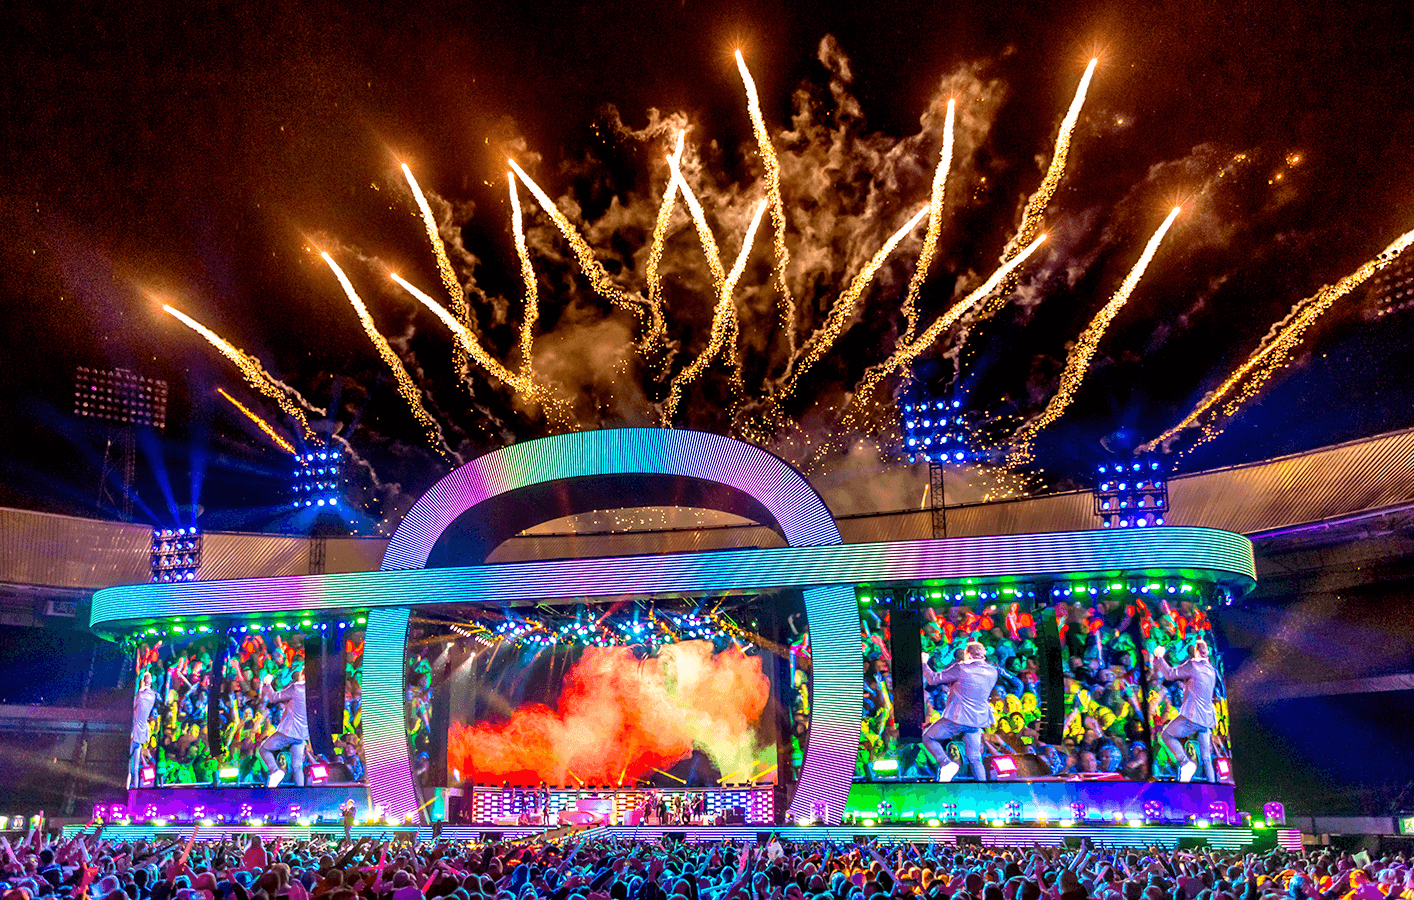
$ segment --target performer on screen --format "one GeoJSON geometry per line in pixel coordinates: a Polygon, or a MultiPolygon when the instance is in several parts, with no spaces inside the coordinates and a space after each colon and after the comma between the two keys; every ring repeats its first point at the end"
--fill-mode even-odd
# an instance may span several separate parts
{"type": "Polygon", "coordinates": [[[1197,735],[1203,781],[1213,782],[1211,731],[1218,723],[1214,700],[1217,674],[1208,657],[1208,645],[1201,639],[1194,642],[1190,659],[1176,668],[1169,665],[1165,658],[1166,648],[1160,644],[1152,652],[1155,668],[1165,681],[1182,681],[1184,694],[1179,714],[1165,726],[1160,736],[1175,758],[1182,761],[1179,770],[1179,780],[1186,783],[1192,780],[1200,765],[1194,762],[1183,746],[1183,738],[1197,735]]]}
{"type": "Polygon", "coordinates": [[[259,753],[270,773],[267,786],[274,787],[280,784],[286,773],[278,765],[275,754],[287,749],[289,754],[290,774],[294,785],[304,787],[304,766],[305,748],[310,738],[307,713],[305,679],[302,662],[295,662],[294,667],[294,680],[278,693],[271,689],[269,682],[273,675],[268,673],[261,682],[261,695],[264,702],[269,704],[280,703],[284,709],[275,731],[261,745],[259,753]]]}
{"type": "Polygon", "coordinates": [[[142,755],[142,749],[150,737],[150,718],[157,699],[156,693],[152,686],[152,673],[148,671],[142,674],[139,688],[135,694],[133,709],[128,777],[128,787],[134,789],[140,787],[140,775],[142,755]]]}
{"type": "Polygon", "coordinates": [[[943,746],[944,742],[958,736],[962,737],[965,754],[974,778],[978,781],[987,781],[987,774],[982,762],[982,730],[992,726],[996,719],[989,699],[998,679],[998,669],[986,661],[986,649],[980,642],[972,641],[966,644],[962,659],[938,672],[932,670],[927,652],[923,654],[923,678],[928,685],[948,685],[948,697],[940,719],[927,726],[923,734],[922,743],[939,762],[938,782],[950,782],[960,769],[959,764],[949,758],[943,746]]]}

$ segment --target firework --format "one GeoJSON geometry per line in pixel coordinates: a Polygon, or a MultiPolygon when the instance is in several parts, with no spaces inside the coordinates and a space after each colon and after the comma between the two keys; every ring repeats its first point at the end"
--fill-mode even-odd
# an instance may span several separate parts
{"type": "Polygon", "coordinates": [[[199,334],[238,367],[242,375],[253,388],[277,403],[282,410],[298,422],[307,439],[315,439],[315,434],[309,425],[304,410],[294,403],[290,396],[290,390],[263,369],[259,361],[234,346],[200,323],[165,303],[161,308],[199,334]]]}
{"type": "Polygon", "coordinates": [[[1003,265],[984,283],[950,308],[912,341],[903,343],[885,362],[869,368],[854,392],[852,407],[843,422],[856,424],[863,414],[860,410],[867,408],[875,390],[880,382],[891,373],[903,370],[919,355],[935,343],[939,337],[971,308],[991,295],[1005,278],[1029,258],[1046,239],[1046,234],[1040,234],[1019,254],[1003,265]]]}
{"type": "Polygon", "coordinates": [[[510,371],[487,353],[467,327],[456,320],[454,316],[430,296],[395,273],[389,273],[392,279],[439,318],[452,332],[460,347],[492,376],[510,386],[513,390],[528,395],[535,395],[537,388],[528,377],[510,371]]]}
{"type": "Polygon", "coordinates": [[[514,160],[508,160],[510,167],[536,199],[569,244],[583,274],[589,281],[595,291],[608,299],[616,306],[633,311],[640,319],[644,312],[644,301],[623,290],[614,284],[604,267],[595,257],[592,249],[565,216],[560,212],[551,199],[524,171],[514,160]]]}
{"type": "Polygon", "coordinates": [[[399,393],[403,397],[414,417],[422,427],[430,445],[445,457],[450,457],[440,427],[423,406],[419,390],[408,374],[401,360],[388,342],[377,329],[371,315],[346,275],[326,251],[320,255],[333,272],[353,307],[365,332],[374,345],[383,361],[394,375],[399,393]]]}
{"type": "MultiPolygon", "coordinates": [[[[1003,251],[1002,262],[1009,261],[1030,241],[1038,229],[1046,208],[1053,196],[1064,173],[1073,132],[1077,124],[1098,59],[1091,58],[1060,128],[1050,164],[1041,184],[1028,200],[1016,233],[1003,251]]],[[[1006,296],[1016,288],[1015,278],[1009,278],[1003,291],[983,305],[976,316],[979,321],[989,318],[998,311],[1005,302],[1006,296]]]]}
{"type": "MultiPolygon", "coordinates": [[[[470,309],[466,299],[465,292],[451,264],[434,215],[409,166],[403,163],[402,169],[420,211],[421,217],[436,259],[439,276],[451,302],[451,309],[458,322],[465,326],[470,327],[470,309]]],[[[459,348],[454,348],[454,367],[459,374],[465,366],[465,357],[459,348]]]]}
{"type": "MultiPolygon", "coordinates": [[[[675,205],[677,189],[677,178],[669,177],[663,198],[656,217],[646,269],[650,322],[650,329],[644,343],[647,348],[664,339],[663,302],[660,270],[668,228],[675,205]]],[[[685,130],[679,130],[675,148],[670,160],[670,171],[680,163],[685,144],[685,130]]]]}
{"type": "Polygon", "coordinates": [[[954,143],[955,99],[949,99],[945,121],[943,146],[939,163],[935,172],[928,211],[928,226],[915,271],[910,280],[902,309],[906,322],[903,336],[904,340],[912,339],[917,327],[917,300],[923,283],[926,279],[940,237],[942,212],[945,198],[946,184],[954,143]]]}
{"type": "Polygon", "coordinates": [[[255,424],[278,446],[283,450],[293,455],[296,453],[295,448],[268,423],[233,397],[223,389],[218,387],[218,393],[226,399],[255,424]]]}
{"type": "Polygon", "coordinates": [[[507,173],[512,214],[514,240],[525,287],[525,313],[520,333],[521,371],[528,379],[532,372],[533,329],[538,318],[538,284],[527,247],[523,228],[522,215],[514,173],[507,173]]]}
{"type": "Polygon", "coordinates": [[[767,193],[770,204],[774,233],[774,249],[776,278],[780,292],[782,326],[788,341],[788,358],[794,358],[796,351],[795,324],[796,312],[793,299],[786,280],[789,256],[785,241],[786,221],[781,190],[781,169],[771,138],[766,128],[755,84],[739,49],[734,55],[748,97],[748,112],[761,158],[766,171],[767,193]]]}
{"type": "Polygon", "coordinates": [[[1220,423],[1232,417],[1289,359],[1291,353],[1300,342],[1305,332],[1331,305],[1393,262],[1414,243],[1414,230],[1400,236],[1376,257],[1333,285],[1324,286],[1315,294],[1299,303],[1288,317],[1273,327],[1257,350],[1213,391],[1206,395],[1184,419],[1139,450],[1150,452],[1197,423],[1206,412],[1237,390],[1223,405],[1216,418],[1202,426],[1202,435],[1195,447],[1220,434],[1220,423]]]}
{"type": "Polygon", "coordinates": [[[793,393],[800,379],[831,347],[853,322],[860,297],[895,247],[929,214],[929,207],[923,207],[903,227],[896,231],[855,277],[851,284],[832,307],[825,322],[807,343],[802,355],[790,373],[784,391],[788,395],[793,393]]]}
{"type": "Polygon", "coordinates": [[[1149,241],[1140,257],[1130,271],[1120,287],[1084,330],[1069,354],[1060,379],[1059,387],[1040,415],[1023,426],[1013,438],[1008,464],[1018,466],[1028,463],[1032,456],[1032,443],[1039,432],[1060,417],[1071,402],[1084,377],[1097,350],[1099,342],[1111,322],[1133,293],[1164,237],[1181,211],[1181,207],[1175,207],[1149,241]]]}
{"type": "MultiPolygon", "coordinates": [[[[714,357],[730,344],[733,352],[738,325],[732,293],[745,268],[756,233],[769,201],[759,203],[744,236],[741,249],[729,275],[721,276],[721,290],[714,314],[708,347],[672,380],[662,413],[664,424],[670,424],[680,402],[683,389],[704,371],[714,357]]],[[[715,258],[716,246],[707,227],[699,205],[674,164],[673,171],[686,201],[694,213],[709,261],[715,258]]],[[[720,260],[714,268],[714,277],[720,275],[720,260]]],[[[734,372],[739,378],[739,368],[734,372]]],[[[730,352],[733,362],[735,354],[730,352]]]]}

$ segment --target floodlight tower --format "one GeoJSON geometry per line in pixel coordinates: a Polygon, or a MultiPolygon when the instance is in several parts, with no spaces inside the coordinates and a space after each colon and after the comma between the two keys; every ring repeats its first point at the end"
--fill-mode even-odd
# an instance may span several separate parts
{"type": "Polygon", "coordinates": [[[1163,526],[1169,512],[1166,481],[1167,468],[1158,454],[1140,454],[1129,460],[1097,465],[1094,495],[1095,512],[1104,528],[1138,528],[1163,526]]]}
{"type": "Polygon", "coordinates": [[[946,537],[945,468],[975,461],[979,456],[971,440],[971,432],[961,400],[951,396],[941,397],[922,395],[902,405],[904,445],[910,462],[925,461],[929,464],[929,493],[934,537],[946,537]]]}
{"type": "Polygon", "coordinates": [[[135,433],[138,426],[150,427],[160,432],[165,429],[168,386],[164,380],[145,377],[123,368],[106,370],[80,366],[75,370],[74,411],[76,415],[104,422],[106,427],[106,442],[100,476],[98,503],[101,508],[106,499],[118,506],[125,521],[132,519],[132,494],[135,477],[135,433]],[[122,473],[121,497],[114,497],[109,490],[109,458],[116,448],[122,473]]]}

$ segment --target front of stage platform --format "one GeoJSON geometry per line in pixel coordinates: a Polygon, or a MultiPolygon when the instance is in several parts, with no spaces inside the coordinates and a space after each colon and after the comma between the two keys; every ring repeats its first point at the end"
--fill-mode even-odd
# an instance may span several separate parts
{"type": "Polygon", "coordinates": [[[1103,833],[1107,842],[1252,839],[1235,807],[1225,688],[1209,613],[1255,585],[1252,545],[1241,535],[1207,528],[1167,527],[844,544],[826,504],[795,469],[761,449],[729,438],[681,430],[623,429],[555,436],[508,447],[468,463],[443,478],[409,510],[388,546],[380,571],[122,586],[95,594],[91,627],[130,646],[138,661],[131,789],[99,812],[114,828],[167,830],[180,823],[207,822],[213,831],[330,829],[350,798],[367,833],[421,833],[429,822],[447,822],[442,833],[524,835],[570,825],[620,835],[669,833],[704,839],[786,829],[793,835],[1041,843],[1103,833]],[[715,510],[759,524],[771,547],[488,563],[503,542],[544,522],[593,511],[662,507],[715,510]],[[948,696],[924,674],[945,667],[976,642],[998,674],[977,768],[966,727],[940,740],[946,763],[922,742],[924,728],[941,719],[948,696]],[[1200,765],[1192,782],[1160,735],[1184,701],[1182,683],[1160,678],[1159,657],[1176,667],[1195,656],[1199,640],[1211,647],[1217,674],[1207,755],[1194,734],[1181,746],[1200,765]],[[292,703],[309,721],[307,744],[289,738],[292,703]],[[273,748],[283,784],[272,788],[260,745],[273,748]]]}

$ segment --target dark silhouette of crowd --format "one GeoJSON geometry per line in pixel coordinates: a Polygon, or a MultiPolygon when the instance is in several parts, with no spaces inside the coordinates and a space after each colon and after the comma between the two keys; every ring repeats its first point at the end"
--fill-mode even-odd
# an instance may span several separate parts
{"type": "Polygon", "coordinates": [[[617,900],[1089,900],[1381,900],[1414,897],[1414,872],[1405,856],[1368,857],[1329,850],[1255,853],[1097,847],[1016,849],[934,843],[884,844],[784,843],[773,837],[767,844],[646,842],[601,839],[479,843],[456,841],[414,844],[367,838],[351,842],[334,835],[302,840],[200,839],[196,830],[187,838],[162,842],[111,840],[96,829],[65,840],[48,840],[34,832],[14,845],[0,838],[4,872],[0,900],[58,897],[95,900],[617,900]]]}

